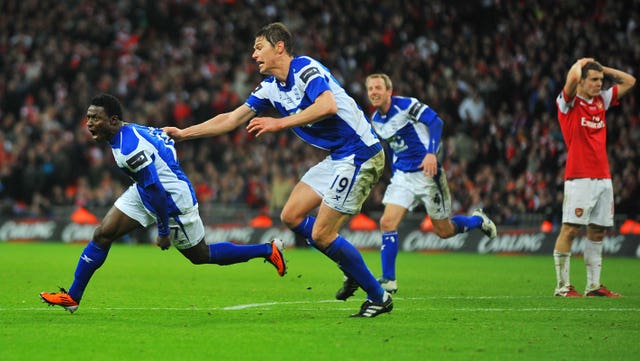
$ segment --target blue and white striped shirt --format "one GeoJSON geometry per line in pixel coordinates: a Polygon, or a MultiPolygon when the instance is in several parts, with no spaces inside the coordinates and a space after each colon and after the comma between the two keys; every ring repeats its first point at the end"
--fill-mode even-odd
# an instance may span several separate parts
{"type": "Polygon", "coordinates": [[[310,106],[320,94],[328,90],[332,92],[338,108],[337,114],[317,121],[311,124],[292,128],[293,132],[309,144],[329,151],[332,159],[342,159],[353,155],[355,162],[359,164],[379,152],[382,148],[363,111],[341,86],[326,67],[314,59],[304,56],[299,56],[292,59],[286,82],[281,84],[274,76],[267,77],[252,93],[246,101],[246,105],[259,115],[271,107],[275,108],[283,117],[298,113],[310,106]]]}
{"type": "Polygon", "coordinates": [[[135,182],[142,201],[147,210],[156,215],[159,235],[164,236],[169,235],[168,221],[170,217],[176,217],[187,212],[197,205],[197,201],[194,190],[188,178],[180,167],[173,141],[160,129],[134,124],[124,124],[109,142],[117,165],[122,170],[135,182]]]}
{"type": "Polygon", "coordinates": [[[387,141],[392,152],[392,169],[407,172],[414,172],[419,170],[423,159],[427,153],[436,153],[439,149],[443,123],[435,111],[415,98],[396,96],[392,96],[389,111],[383,115],[376,111],[372,116],[372,124],[375,131],[381,138],[387,141]]]}

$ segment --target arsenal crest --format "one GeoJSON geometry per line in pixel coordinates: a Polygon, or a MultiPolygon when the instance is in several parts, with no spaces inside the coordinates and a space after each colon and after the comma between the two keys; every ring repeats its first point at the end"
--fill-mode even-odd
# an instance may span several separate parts
{"type": "Polygon", "coordinates": [[[575,210],[575,214],[577,217],[581,217],[583,215],[583,211],[585,211],[581,208],[576,208],[575,210]]]}

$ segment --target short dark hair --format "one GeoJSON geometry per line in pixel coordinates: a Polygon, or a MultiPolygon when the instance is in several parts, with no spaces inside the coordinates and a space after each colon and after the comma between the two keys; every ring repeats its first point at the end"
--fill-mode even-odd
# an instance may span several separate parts
{"type": "Polygon", "coordinates": [[[275,46],[277,42],[282,41],[286,50],[288,54],[293,55],[293,35],[289,30],[284,24],[279,22],[275,22],[267,25],[260,29],[256,34],[256,38],[260,37],[264,37],[271,45],[275,46]]]}
{"type": "Polygon", "coordinates": [[[123,108],[119,100],[115,96],[106,93],[102,93],[93,97],[91,100],[90,105],[98,106],[104,108],[105,112],[108,117],[117,116],[121,121],[123,118],[123,108]]]}
{"type": "Polygon", "coordinates": [[[603,72],[603,67],[599,62],[595,61],[589,61],[582,67],[581,78],[582,79],[586,79],[589,70],[595,70],[593,71],[603,72]]]}

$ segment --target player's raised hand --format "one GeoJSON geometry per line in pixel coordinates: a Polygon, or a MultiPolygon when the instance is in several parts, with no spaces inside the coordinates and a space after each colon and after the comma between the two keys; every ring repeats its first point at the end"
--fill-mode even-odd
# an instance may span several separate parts
{"type": "Polygon", "coordinates": [[[596,60],[593,58],[582,58],[577,61],[579,63],[580,67],[583,67],[586,63],[590,62],[594,62],[596,60]]]}

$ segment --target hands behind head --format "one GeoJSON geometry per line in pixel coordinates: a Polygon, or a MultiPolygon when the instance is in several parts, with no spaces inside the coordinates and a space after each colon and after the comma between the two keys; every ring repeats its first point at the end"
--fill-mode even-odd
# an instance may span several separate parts
{"type": "Polygon", "coordinates": [[[577,61],[581,68],[586,64],[589,62],[595,62],[595,59],[593,58],[582,58],[577,61]]]}

